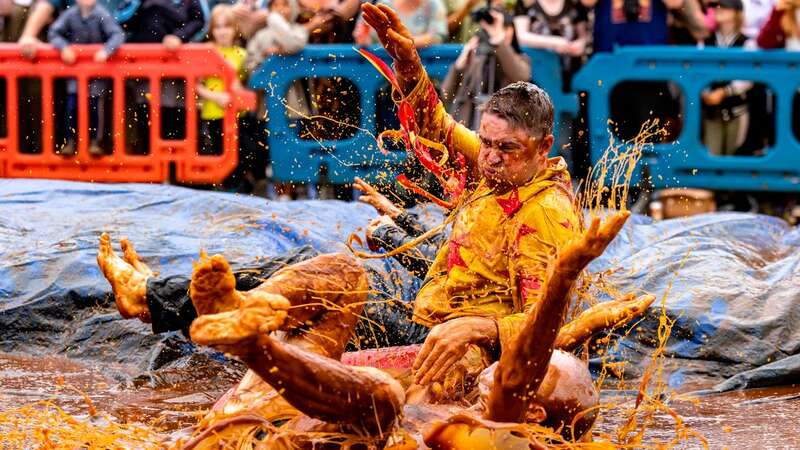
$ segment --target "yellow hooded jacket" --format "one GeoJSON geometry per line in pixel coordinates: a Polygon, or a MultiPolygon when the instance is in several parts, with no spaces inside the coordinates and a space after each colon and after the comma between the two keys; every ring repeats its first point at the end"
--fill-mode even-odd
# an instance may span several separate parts
{"type": "MultiPolygon", "coordinates": [[[[440,249],[415,302],[414,320],[428,327],[459,316],[488,316],[497,318],[501,347],[505,348],[512,342],[524,323],[525,314],[541,297],[548,262],[557,250],[582,231],[582,220],[573,195],[570,177],[563,158],[549,158],[547,168],[541,171],[527,184],[500,195],[479,182],[460,208],[454,212],[452,231],[446,245],[440,249]]],[[[457,123],[446,112],[427,76],[423,74],[417,86],[407,98],[415,112],[419,135],[463,154],[472,167],[476,165],[480,143],[476,133],[457,123]]]]}

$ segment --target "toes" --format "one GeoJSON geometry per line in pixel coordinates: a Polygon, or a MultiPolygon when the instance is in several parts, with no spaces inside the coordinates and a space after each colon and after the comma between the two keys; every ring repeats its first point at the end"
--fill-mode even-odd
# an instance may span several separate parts
{"type": "Polygon", "coordinates": [[[107,254],[111,252],[111,247],[110,236],[105,232],[101,234],[99,242],[99,254],[107,254]]]}
{"type": "Polygon", "coordinates": [[[217,254],[211,257],[211,262],[212,270],[219,272],[226,272],[230,271],[230,266],[226,259],[221,255],[217,254]]]}
{"type": "Polygon", "coordinates": [[[130,242],[127,238],[128,237],[124,237],[120,239],[120,245],[123,252],[123,258],[129,263],[133,265],[138,259],[138,255],[136,254],[135,250],[130,242]]]}

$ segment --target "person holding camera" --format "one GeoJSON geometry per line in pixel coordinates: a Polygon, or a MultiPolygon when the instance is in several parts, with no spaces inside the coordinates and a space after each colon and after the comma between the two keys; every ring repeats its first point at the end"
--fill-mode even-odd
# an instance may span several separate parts
{"type": "Polygon", "coordinates": [[[447,109],[454,119],[473,129],[477,129],[480,122],[480,113],[478,107],[495,92],[516,81],[529,81],[531,76],[531,63],[529,57],[522,52],[516,40],[511,20],[500,7],[491,7],[487,6],[472,13],[474,22],[479,23],[480,29],[465,45],[462,52],[450,70],[441,87],[443,100],[447,109]]]}

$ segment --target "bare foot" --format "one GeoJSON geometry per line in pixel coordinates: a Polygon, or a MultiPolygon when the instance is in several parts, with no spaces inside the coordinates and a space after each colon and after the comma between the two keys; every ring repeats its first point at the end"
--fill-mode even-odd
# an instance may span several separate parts
{"type": "Polygon", "coordinates": [[[202,345],[214,346],[221,350],[236,354],[236,349],[244,348],[243,343],[254,339],[260,334],[267,334],[278,329],[283,323],[286,318],[290,303],[284,296],[262,292],[254,292],[244,296],[241,305],[232,310],[213,314],[200,315],[192,324],[190,328],[190,333],[192,340],[202,345]]]}
{"type": "Polygon", "coordinates": [[[107,233],[103,233],[100,238],[100,243],[97,258],[99,267],[111,285],[117,307],[121,315],[125,318],[137,317],[144,322],[150,322],[150,316],[146,301],[146,291],[147,277],[138,271],[131,265],[120,258],[112,248],[110,239],[107,233]]]}
{"type": "Polygon", "coordinates": [[[205,251],[201,251],[200,260],[194,266],[189,293],[192,301],[199,316],[207,314],[214,314],[237,309],[242,302],[243,294],[235,290],[236,281],[232,270],[226,259],[221,255],[208,256],[205,251]]]}
{"type": "Polygon", "coordinates": [[[154,276],[153,271],[145,264],[141,261],[132,243],[125,237],[120,240],[120,244],[123,251],[123,259],[131,265],[136,270],[142,274],[147,278],[154,276]]]}

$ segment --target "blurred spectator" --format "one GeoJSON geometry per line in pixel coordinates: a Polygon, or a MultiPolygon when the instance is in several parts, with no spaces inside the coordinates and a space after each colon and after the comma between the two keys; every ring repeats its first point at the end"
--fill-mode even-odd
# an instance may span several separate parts
{"type": "Polygon", "coordinates": [[[514,26],[520,45],[533,48],[550,49],[562,55],[562,68],[565,92],[569,90],[571,77],[582,65],[590,50],[591,40],[590,24],[588,10],[576,0],[518,0],[515,9],[514,26]]]}
{"type": "Polygon", "coordinates": [[[272,55],[289,54],[296,53],[302,50],[308,42],[309,30],[317,28],[325,18],[320,16],[315,17],[304,25],[299,25],[297,22],[300,12],[297,0],[272,0],[267,18],[266,27],[257,32],[247,43],[247,57],[245,65],[246,69],[249,73],[253,73],[265,59],[272,55]]]}
{"type": "MultiPolygon", "coordinates": [[[[584,6],[595,7],[595,17],[593,41],[594,52],[609,52],[618,46],[641,45],[666,45],[668,41],[668,10],[674,10],[684,6],[684,0],[582,0],[584,6]]],[[[626,82],[617,95],[612,95],[611,108],[611,119],[616,123],[616,133],[622,140],[628,140],[637,136],[642,124],[652,117],[659,118],[662,124],[672,129],[666,139],[674,137],[680,111],[668,83],[656,82],[626,82]]]]}
{"type": "MultiPolygon", "coordinates": [[[[2,24],[0,38],[4,42],[15,42],[21,37],[33,0],[0,0],[0,20],[2,24]]],[[[28,152],[39,146],[41,141],[41,112],[37,105],[30,104],[31,102],[24,101],[18,103],[18,110],[19,116],[27,119],[19,121],[20,152],[28,152]]],[[[23,98],[32,99],[37,99],[41,97],[40,85],[21,78],[18,82],[19,93],[23,98]]],[[[0,87],[0,135],[6,136],[8,132],[6,112],[7,93],[4,83],[0,87]]],[[[41,35],[41,29],[36,33],[41,35]]],[[[33,40],[38,42],[38,38],[33,40]]]]}
{"type": "MultiPolygon", "coordinates": [[[[395,10],[413,37],[415,45],[420,48],[444,42],[448,35],[448,30],[446,10],[442,0],[379,0],[375,3],[386,4],[395,10]]],[[[358,45],[371,45],[378,42],[377,35],[362,19],[356,27],[354,37],[358,45]]]]}
{"type": "Polygon", "coordinates": [[[765,49],[782,48],[795,51],[800,50],[800,0],[778,0],[769,17],[759,32],[757,40],[758,46],[765,49]]]}
{"type": "MultiPolygon", "coordinates": [[[[19,38],[18,42],[24,55],[31,58],[35,55],[36,47],[40,42],[38,38],[45,26],[53,20],[62,11],[75,4],[75,0],[35,0],[30,10],[22,32],[19,38]]],[[[140,1],[122,0],[100,0],[100,4],[113,16],[117,23],[124,23],[134,15],[140,5],[140,1]]],[[[23,6],[27,0],[19,0],[23,6]]]]}
{"type": "MultiPolygon", "coordinates": [[[[231,102],[231,93],[225,91],[224,81],[219,77],[205,78],[197,87],[197,92],[202,101],[200,113],[201,119],[201,132],[200,155],[222,154],[223,128],[223,120],[225,109],[231,102]]],[[[212,12],[209,34],[215,48],[232,67],[242,76],[244,72],[244,63],[247,52],[242,48],[235,45],[236,31],[234,22],[235,18],[230,6],[226,5],[217,5],[212,12]]],[[[241,87],[241,82],[237,79],[234,84],[234,88],[241,87]]]]}
{"type": "Polygon", "coordinates": [[[595,8],[594,40],[594,52],[611,52],[615,46],[640,45],[665,45],[668,41],[668,28],[667,23],[668,9],[676,10],[683,7],[685,0],[582,0],[584,6],[595,8]]]}
{"type": "Polygon", "coordinates": [[[313,44],[336,43],[353,43],[353,32],[360,9],[361,0],[300,0],[301,12],[297,22],[304,24],[308,22],[314,22],[314,26],[309,26],[310,33],[309,42],[313,44]]]}
{"type": "MultiPolygon", "coordinates": [[[[266,27],[257,32],[248,42],[245,66],[249,74],[255,72],[263,61],[273,55],[290,54],[300,52],[308,42],[309,30],[319,27],[326,18],[317,15],[303,25],[296,23],[300,13],[300,7],[297,0],[273,0],[270,4],[266,27]]],[[[244,153],[244,162],[258,179],[265,176],[269,159],[269,149],[265,137],[267,114],[267,98],[264,91],[259,91],[259,105],[257,113],[244,117],[242,130],[251,129],[250,135],[240,134],[240,152],[244,153]]],[[[307,97],[301,80],[296,80],[285,94],[285,100],[287,108],[286,115],[293,119],[298,119],[310,114],[307,97]]],[[[277,196],[290,192],[289,186],[276,185],[277,196]]]]}
{"type": "MultiPolygon", "coordinates": [[[[571,91],[571,78],[583,64],[590,53],[591,43],[591,25],[589,12],[585,6],[577,0],[516,0],[514,24],[520,44],[524,46],[551,50],[561,54],[562,70],[562,89],[566,92],[571,91]]],[[[573,176],[580,178],[589,165],[589,153],[585,121],[586,105],[582,102],[578,117],[571,121],[558,118],[560,131],[557,144],[558,154],[564,158],[573,176]]]]}
{"type": "Polygon", "coordinates": [[[193,37],[205,27],[205,19],[203,9],[200,0],[143,0],[141,5],[133,16],[123,26],[129,35],[128,42],[137,43],[162,43],[170,50],[176,50],[182,43],[190,41],[193,37]]]}
{"type": "Polygon", "coordinates": [[[240,34],[246,42],[259,30],[267,25],[267,17],[269,13],[267,8],[269,0],[239,0],[232,5],[232,13],[237,24],[240,34]]]}
{"type": "Polygon", "coordinates": [[[670,40],[670,44],[681,45],[695,45],[700,42],[704,42],[709,36],[710,30],[703,7],[699,0],[685,0],[682,7],[677,9],[672,10],[668,19],[670,40]]]}
{"type": "Polygon", "coordinates": [[[757,38],[760,30],[770,16],[776,1],[774,0],[743,0],[744,23],[742,33],[747,37],[751,39],[757,38]]]}
{"type": "Polygon", "coordinates": [[[481,29],[464,47],[460,55],[450,70],[441,87],[443,99],[450,113],[454,118],[472,129],[478,129],[480,120],[479,106],[495,92],[513,82],[531,80],[531,65],[529,57],[523,54],[514,36],[514,28],[509,17],[501,11],[494,9],[488,11],[490,23],[485,20],[479,22],[481,29]]]}
{"type": "MultiPolygon", "coordinates": [[[[731,82],[716,82],[711,84],[709,88],[702,93],[703,109],[703,141],[712,155],[735,155],[747,135],[749,119],[746,94],[752,86],[752,82],[736,80],[731,82]]],[[[744,22],[742,0],[719,0],[718,3],[709,5],[715,9],[715,33],[706,40],[706,46],[725,47],[743,47],[748,39],[741,33],[744,22]]]]}
{"type": "MultiPolygon", "coordinates": [[[[75,63],[76,55],[70,44],[104,44],[103,48],[97,51],[93,56],[94,62],[103,63],[124,43],[123,31],[106,9],[96,4],[96,0],[77,0],[77,5],[67,9],[50,27],[48,35],[50,43],[60,51],[63,62],[70,65],[75,63]]],[[[90,140],[89,151],[92,156],[101,156],[103,152],[97,141],[106,135],[106,117],[104,105],[110,89],[108,80],[95,80],[90,81],[89,87],[90,123],[89,135],[90,140]]],[[[77,85],[75,80],[69,80],[67,88],[66,142],[60,153],[64,155],[73,155],[76,150],[77,106],[77,85]]]]}
{"type": "Polygon", "coordinates": [[[33,0],[0,0],[0,19],[2,22],[2,33],[0,37],[3,42],[16,42],[21,35],[33,0]]]}
{"type": "MultiPolygon", "coordinates": [[[[201,0],[144,0],[132,18],[122,26],[128,33],[128,43],[162,43],[169,51],[176,51],[182,43],[188,41],[205,27],[205,20],[201,0]]],[[[161,129],[162,137],[168,139],[181,139],[185,134],[185,87],[175,81],[164,81],[161,86],[161,129]]],[[[135,153],[149,153],[149,110],[148,99],[151,88],[146,80],[134,83],[128,98],[134,98],[135,109],[128,123],[134,122],[133,142],[132,147],[135,153]]]]}
{"type": "MultiPolygon", "coordinates": [[[[800,51],[800,0],[778,0],[775,5],[768,19],[764,24],[758,35],[757,42],[759,47],[766,49],[784,48],[790,51],[800,51]]],[[[795,136],[800,136],[800,114],[794,113],[792,117],[793,132],[795,136]]],[[[800,111],[800,93],[793,97],[792,111],[800,111]]]]}

